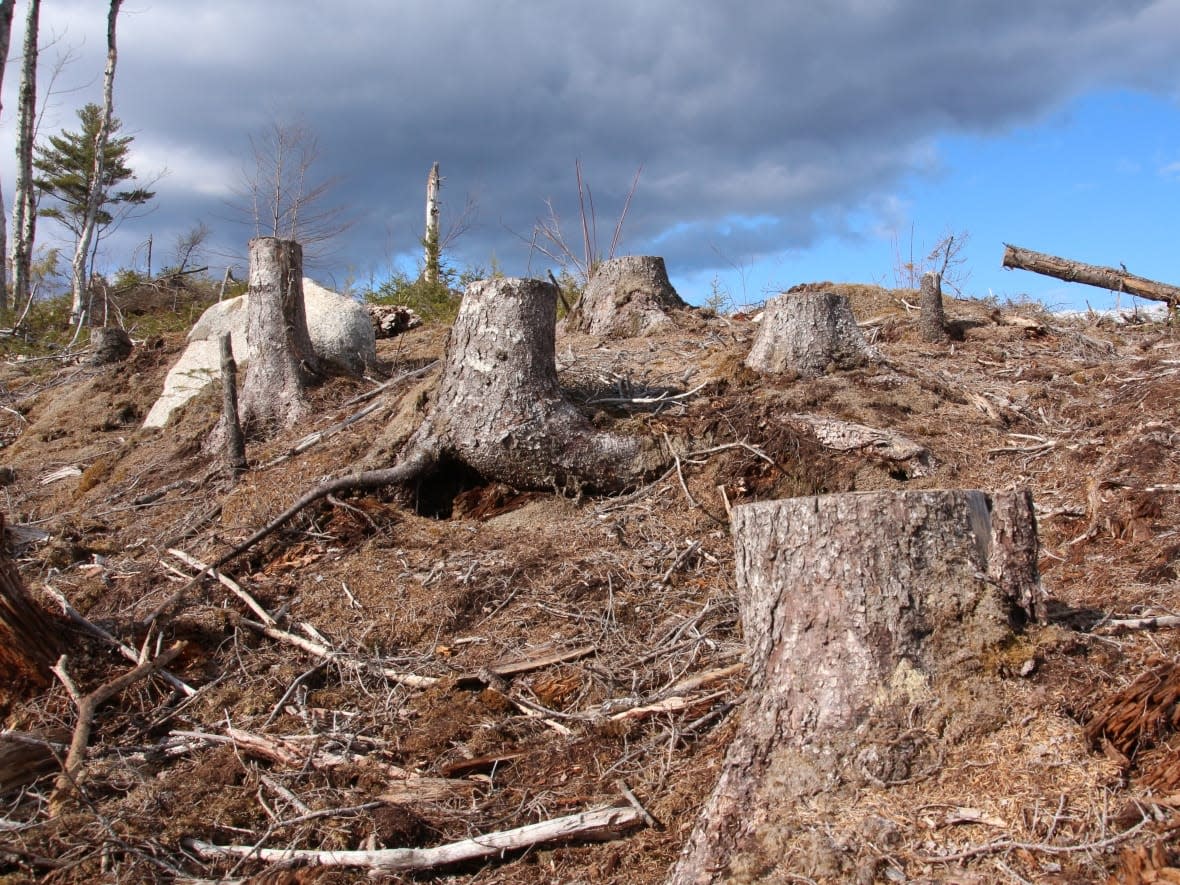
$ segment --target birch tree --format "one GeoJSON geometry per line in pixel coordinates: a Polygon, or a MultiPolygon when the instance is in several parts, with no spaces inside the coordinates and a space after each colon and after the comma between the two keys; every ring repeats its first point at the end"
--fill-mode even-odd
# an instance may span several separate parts
{"type": "Polygon", "coordinates": [[[18,96],[17,127],[17,168],[14,194],[12,231],[13,241],[12,255],[13,303],[18,305],[27,301],[30,288],[31,268],[36,219],[36,201],[32,170],[34,137],[36,129],[36,83],[40,0],[29,0],[24,35],[21,79],[18,96]]]}
{"type": "MultiPolygon", "coordinates": [[[[5,66],[3,62],[7,60],[11,34],[11,28],[15,10],[15,0],[0,0],[0,86],[2,86],[3,75],[5,66]]],[[[7,269],[4,261],[0,259],[0,312],[6,312],[9,308],[7,292],[7,269]]],[[[0,257],[7,255],[7,228],[2,210],[3,193],[0,193],[0,257]]]]}
{"type": "Polygon", "coordinates": [[[117,18],[122,0],[111,0],[107,23],[107,60],[104,74],[103,103],[99,127],[95,136],[94,162],[83,225],[76,246],[72,264],[72,290],[71,323],[80,323],[84,309],[84,304],[87,281],[88,256],[102,199],[103,189],[105,148],[110,135],[113,112],[113,96],[114,78],[117,60],[116,29],[117,18]]]}

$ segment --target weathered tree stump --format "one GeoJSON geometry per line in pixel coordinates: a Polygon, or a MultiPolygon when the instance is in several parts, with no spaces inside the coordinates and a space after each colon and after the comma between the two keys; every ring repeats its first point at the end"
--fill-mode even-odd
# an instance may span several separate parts
{"type": "Polygon", "coordinates": [[[934,772],[942,758],[938,742],[980,719],[979,698],[992,696],[984,656],[1009,638],[1022,605],[1039,601],[1035,524],[1030,494],[971,491],[922,491],[847,494],[780,500],[733,508],[738,588],[750,681],[741,723],[726,758],[718,784],[668,881],[672,885],[723,882],[779,881],[775,870],[826,879],[854,880],[856,859],[816,857],[799,822],[800,814],[829,810],[833,820],[848,809],[850,789],[910,783],[934,772]]]}
{"type": "Polygon", "coordinates": [[[0,712],[5,711],[15,701],[48,684],[52,666],[61,651],[61,629],[27,592],[18,571],[3,547],[4,521],[0,516],[0,712]]]}
{"type": "Polygon", "coordinates": [[[853,315],[848,298],[829,291],[802,291],[778,296],[767,302],[761,324],[745,363],[750,368],[764,373],[779,374],[791,372],[802,378],[818,377],[831,368],[848,369],[863,366],[877,357],[866,343],[853,315]]]}
{"type": "Polygon", "coordinates": [[[246,336],[252,356],[247,364],[238,408],[243,426],[249,432],[275,425],[288,426],[298,421],[308,410],[306,386],[320,369],[308,332],[302,285],[302,249],[297,242],[269,237],[258,237],[249,242],[249,292],[246,336]]]}
{"type": "Polygon", "coordinates": [[[922,336],[925,341],[933,343],[942,343],[950,339],[946,327],[941,282],[941,274],[932,271],[922,274],[919,307],[920,311],[919,322],[922,336]]]}
{"type": "Polygon", "coordinates": [[[94,347],[94,351],[90,359],[90,364],[94,366],[106,365],[125,360],[130,354],[133,348],[133,342],[126,331],[117,327],[105,327],[92,330],[91,335],[91,343],[94,347]]]}
{"type": "Polygon", "coordinates": [[[624,256],[602,262],[596,269],[583,294],[566,321],[566,329],[599,336],[632,337],[647,333],[670,321],[667,312],[688,307],[670,283],[663,258],[652,256],[624,256]]]}
{"type": "Polygon", "coordinates": [[[615,491],[635,484],[667,459],[651,439],[641,439],[596,430],[559,389],[555,361],[555,318],[557,289],[550,283],[532,279],[500,278],[472,283],[467,288],[451,334],[443,376],[429,417],[407,446],[422,445],[446,458],[461,461],[485,477],[522,489],[584,488],[599,491],[615,491]]]}
{"type": "Polygon", "coordinates": [[[248,464],[245,452],[245,444],[238,409],[237,368],[233,353],[231,332],[224,332],[219,337],[219,343],[223,397],[223,406],[221,422],[225,437],[225,464],[232,474],[238,474],[247,469],[248,464]]]}
{"type": "Polygon", "coordinates": [[[420,481],[459,462],[473,469],[486,480],[502,482],[523,490],[561,490],[611,493],[636,485],[672,460],[653,437],[633,437],[599,430],[564,396],[557,382],[555,357],[556,285],[533,279],[501,278],[470,283],[451,331],[443,375],[427,417],[407,441],[395,466],[344,475],[316,486],[271,521],[214,563],[216,568],[249,549],[303,509],[328,495],[420,481]]]}

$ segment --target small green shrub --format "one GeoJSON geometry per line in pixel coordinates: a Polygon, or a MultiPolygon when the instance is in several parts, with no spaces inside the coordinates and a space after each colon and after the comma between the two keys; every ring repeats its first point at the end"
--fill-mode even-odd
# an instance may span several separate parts
{"type": "Polygon", "coordinates": [[[413,279],[401,271],[395,273],[375,290],[366,293],[366,300],[375,303],[403,306],[412,310],[426,323],[449,324],[455,319],[461,299],[461,293],[452,289],[445,281],[429,282],[421,278],[413,279]]]}

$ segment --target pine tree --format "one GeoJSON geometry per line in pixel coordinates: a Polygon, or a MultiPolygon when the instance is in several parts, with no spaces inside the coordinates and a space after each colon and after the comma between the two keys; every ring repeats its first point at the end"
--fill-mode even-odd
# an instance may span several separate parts
{"type": "MultiPolygon", "coordinates": [[[[56,200],[58,204],[40,209],[39,215],[57,220],[73,234],[76,240],[80,236],[85,220],[88,192],[93,174],[96,138],[101,124],[102,107],[92,103],[77,111],[82,126],[80,132],[63,131],[58,135],[48,137],[49,145],[37,148],[34,163],[37,174],[35,184],[39,192],[56,200]]],[[[110,137],[105,146],[101,189],[96,224],[100,231],[114,222],[120,212],[144,204],[154,197],[154,192],[141,188],[114,191],[119,184],[136,179],[127,162],[127,156],[133,136],[110,137]]],[[[120,120],[111,119],[112,136],[121,128],[120,120]]]]}

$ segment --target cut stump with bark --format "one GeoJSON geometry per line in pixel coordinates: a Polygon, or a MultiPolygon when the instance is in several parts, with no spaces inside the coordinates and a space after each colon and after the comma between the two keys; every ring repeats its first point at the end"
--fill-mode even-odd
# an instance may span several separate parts
{"type": "MultiPolygon", "coordinates": [[[[16,567],[4,549],[0,548],[0,713],[14,702],[47,685],[51,677],[51,669],[61,651],[61,627],[29,594],[16,567]]],[[[4,536],[2,516],[0,517],[0,538],[4,536]]]]}
{"type": "Polygon", "coordinates": [[[123,361],[130,355],[133,348],[132,340],[126,331],[117,327],[105,327],[91,331],[91,344],[95,348],[89,363],[94,366],[101,366],[123,361]]]}
{"type": "Polygon", "coordinates": [[[816,847],[816,816],[847,814],[855,791],[917,782],[935,773],[944,755],[943,741],[1002,724],[1002,709],[981,709],[981,698],[995,697],[995,675],[988,672],[989,654],[1011,637],[1026,600],[1039,601],[1035,524],[1030,493],[953,490],[857,493],[780,500],[734,507],[733,516],[737,579],[750,682],[741,720],[716,787],[668,881],[672,885],[723,882],[778,881],[783,871],[826,880],[855,880],[858,858],[816,847]]]}
{"type": "Polygon", "coordinates": [[[849,369],[863,366],[877,359],[876,353],[867,345],[854,317],[848,298],[830,291],[802,291],[780,295],[767,302],[759,329],[745,363],[752,370],[770,374],[794,373],[801,378],[815,378],[832,369],[849,369]]]}
{"type": "Polygon", "coordinates": [[[249,242],[249,292],[246,336],[253,355],[247,364],[239,402],[240,419],[248,434],[270,426],[291,426],[309,410],[305,387],[319,372],[319,362],[313,349],[307,325],[302,282],[302,249],[297,242],[270,237],[258,237],[249,242]]]}
{"type": "Polygon", "coordinates": [[[598,336],[631,337],[645,334],[669,322],[669,311],[684,309],[688,306],[680,297],[669,281],[664,259],[656,256],[624,256],[604,261],[597,267],[582,296],[565,322],[565,329],[598,336]]]}
{"type": "Polygon", "coordinates": [[[536,279],[500,278],[472,283],[467,288],[451,333],[444,371],[429,416],[406,447],[425,446],[445,460],[461,461],[484,477],[524,490],[586,490],[612,492],[634,485],[668,460],[654,440],[600,431],[563,395],[558,382],[555,359],[556,286],[536,279]]]}
{"type": "Polygon", "coordinates": [[[929,343],[942,343],[950,339],[946,328],[941,281],[941,274],[932,271],[922,274],[919,305],[920,310],[919,321],[922,338],[929,343]]]}

